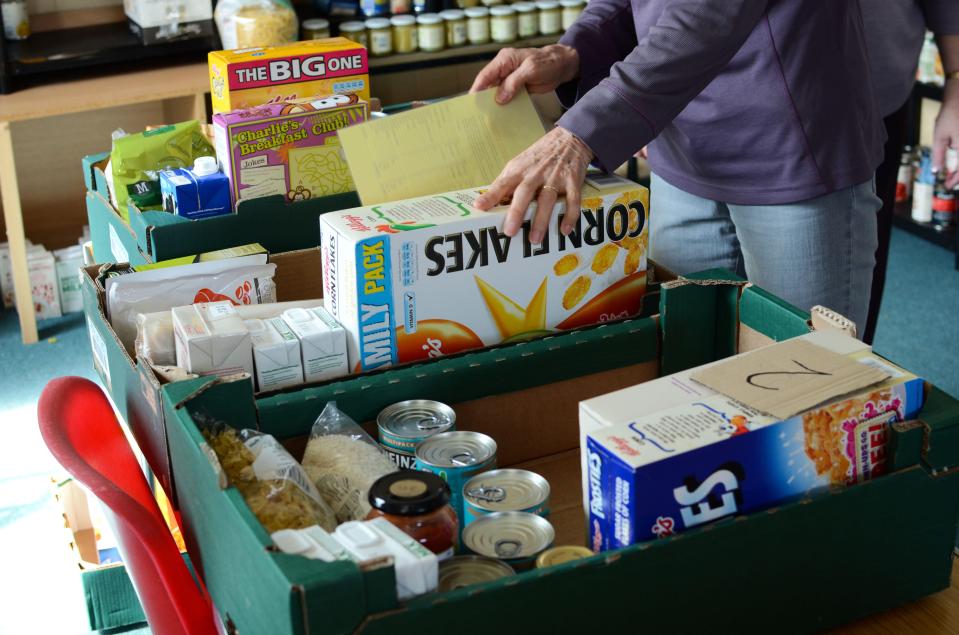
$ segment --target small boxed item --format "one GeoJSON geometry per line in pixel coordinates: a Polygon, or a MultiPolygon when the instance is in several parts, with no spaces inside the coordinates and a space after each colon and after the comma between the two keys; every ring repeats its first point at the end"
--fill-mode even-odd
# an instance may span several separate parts
{"type": "MultiPolygon", "coordinates": [[[[923,405],[923,381],[868,351],[843,355],[859,341],[832,333],[830,339],[814,343],[801,337],[693,371],[689,377],[699,389],[684,402],[661,408],[647,385],[619,391],[619,401],[630,400],[630,422],[600,427],[587,435],[583,468],[588,502],[589,545],[597,551],[626,547],[634,543],[675,534],[729,516],[757,511],[814,492],[869,480],[891,470],[887,463],[891,424],[912,419],[923,405]],[[808,382],[791,393],[790,383],[823,381],[826,388],[808,382]],[[840,353],[826,348],[830,341],[837,342],[840,353]]],[[[621,418],[617,407],[600,397],[581,405],[600,420],[621,418]]]]}
{"type": "Polygon", "coordinates": [[[313,309],[294,308],[284,311],[282,317],[285,322],[296,335],[300,342],[304,378],[307,383],[327,380],[349,374],[349,369],[345,330],[321,306],[313,309]]]}
{"type": "Polygon", "coordinates": [[[250,333],[253,349],[256,384],[258,391],[268,391],[303,384],[304,378],[300,342],[288,325],[280,318],[244,320],[244,324],[250,333]]]}
{"type": "Polygon", "coordinates": [[[345,38],[337,37],[262,48],[251,48],[229,51],[214,51],[209,54],[209,64],[213,113],[219,113],[258,106],[269,103],[336,94],[356,94],[361,101],[370,100],[367,52],[363,46],[345,38]]]}
{"type": "Polygon", "coordinates": [[[251,339],[250,334],[230,301],[221,301],[173,308],[172,311],[176,348],[177,365],[192,373],[203,375],[217,375],[224,376],[245,372],[253,376],[254,372],[251,339]]]}
{"type": "Polygon", "coordinates": [[[60,284],[54,255],[45,250],[41,250],[28,252],[28,268],[34,306],[37,319],[61,317],[60,296],[60,284]]]}
{"type": "Polygon", "coordinates": [[[61,308],[63,313],[81,312],[83,308],[83,301],[80,274],[80,270],[84,265],[82,248],[78,245],[59,250],[53,252],[56,263],[56,267],[59,284],[59,292],[61,308]]]}
{"type": "Polygon", "coordinates": [[[352,191],[355,187],[337,135],[337,130],[368,120],[369,106],[354,94],[336,95],[308,100],[268,104],[245,110],[214,115],[214,132],[217,157],[231,183],[231,194],[236,202],[280,193],[290,202],[352,191]]]}
{"type": "Polygon", "coordinates": [[[131,29],[145,45],[158,44],[176,40],[203,38],[212,38],[215,34],[212,4],[211,0],[124,0],[124,11],[131,29]]]}
{"type": "Polygon", "coordinates": [[[165,212],[192,219],[204,218],[232,213],[229,178],[221,172],[215,157],[198,157],[195,161],[192,169],[184,168],[160,171],[160,186],[163,208],[165,212]]]}
{"type": "Polygon", "coordinates": [[[564,236],[559,229],[565,214],[565,200],[556,202],[546,237],[540,245],[529,242],[533,204],[528,208],[524,225],[514,238],[502,232],[507,205],[479,213],[472,205],[483,189],[472,189],[324,214],[320,219],[324,269],[324,297],[334,318],[346,328],[353,367],[366,371],[630,317],[639,313],[646,286],[648,231],[648,189],[618,177],[589,178],[583,190],[581,210],[571,234],[564,236]]]}

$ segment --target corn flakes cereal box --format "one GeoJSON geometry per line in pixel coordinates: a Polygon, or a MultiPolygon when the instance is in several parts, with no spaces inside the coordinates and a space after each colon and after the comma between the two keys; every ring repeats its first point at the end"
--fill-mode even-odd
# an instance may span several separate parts
{"type": "MultiPolygon", "coordinates": [[[[590,547],[599,552],[685,531],[723,518],[767,508],[817,491],[855,484],[886,473],[889,425],[915,417],[923,404],[923,381],[867,351],[849,357],[884,369],[891,377],[885,381],[784,420],[765,415],[723,395],[707,391],[694,400],[636,417],[628,423],[595,429],[587,435],[584,466],[590,547]]],[[[634,402],[638,412],[642,402],[634,402]]]]}
{"type": "Polygon", "coordinates": [[[214,116],[214,142],[218,160],[229,179],[233,202],[277,194],[285,196],[290,202],[352,191],[354,184],[339,142],[338,130],[367,120],[369,115],[368,104],[352,94],[268,104],[214,116]]]}
{"type": "Polygon", "coordinates": [[[208,56],[213,113],[218,113],[258,106],[268,103],[339,94],[354,94],[361,100],[368,102],[370,98],[367,51],[364,47],[345,38],[337,37],[269,47],[210,52],[208,56]]]}
{"type": "Polygon", "coordinates": [[[348,332],[350,362],[354,371],[367,371],[632,316],[639,312],[646,285],[648,234],[648,189],[617,177],[598,177],[587,182],[577,223],[568,237],[558,230],[566,212],[564,200],[556,203],[546,238],[537,246],[528,240],[535,203],[527,211],[525,224],[514,238],[502,232],[506,205],[482,213],[471,206],[483,189],[472,189],[324,214],[320,219],[326,306],[348,332]]]}

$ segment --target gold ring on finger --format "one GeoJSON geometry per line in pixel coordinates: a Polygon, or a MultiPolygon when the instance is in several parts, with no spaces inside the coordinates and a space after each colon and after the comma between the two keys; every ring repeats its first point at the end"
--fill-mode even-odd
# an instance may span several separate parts
{"type": "Polygon", "coordinates": [[[541,190],[549,190],[553,192],[558,196],[561,194],[560,190],[557,188],[553,186],[546,184],[548,185],[542,185],[541,190]]]}

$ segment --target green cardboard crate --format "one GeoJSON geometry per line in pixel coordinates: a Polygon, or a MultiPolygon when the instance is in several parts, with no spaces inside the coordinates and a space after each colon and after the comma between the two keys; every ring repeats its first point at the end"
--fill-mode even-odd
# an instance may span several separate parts
{"type": "Polygon", "coordinates": [[[819,494],[770,510],[730,519],[672,537],[477,586],[396,602],[392,566],[362,568],[350,562],[322,563],[278,552],[235,488],[229,486],[195,422],[200,416],[275,434],[298,457],[314,419],[330,398],[357,420],[369,422],[383,406],[406,398],[435,398],[455,406],[458,428],[484,431],[499,441],[499,466],[519,465],[541,473],[552,483],[551,520],[557,531],[556,544],[584,544],[585,531],[580,488],[577,401],[757,346],[808,332],[808,316],[756,288],[730,284],[665,286],[660,295],[660,315],[622,322],[257,399],[248,381],[223,382],[206,377],[161,388],[173,469],[190,552],[223,619],[243,633],[367,633],[614,632],[808,632],[832,627],[948,587],[959,500],[956,464],[959,457],[959,403],[931,386],[919,420],[896,425],[892,434],[893,473],[860,485],[819,494]]]}
{"type": "Polygon", "coordinates": [[[88,218],[96,263],[127,262],[136,265],[158,262],[258,242],[273,254],[319,246],[318,218],[322,213],[359,206],[360,202],[355,192],[334,195],[287,205],[281,195],[240,202],[236,214],[197,220],[187,219],[161,211],[141,211],[131,204],[129,211],[129,223],[125,222],[110,202],[104,170],[110,153],[85,156],[82,161],[87,193],[88,218]]]}

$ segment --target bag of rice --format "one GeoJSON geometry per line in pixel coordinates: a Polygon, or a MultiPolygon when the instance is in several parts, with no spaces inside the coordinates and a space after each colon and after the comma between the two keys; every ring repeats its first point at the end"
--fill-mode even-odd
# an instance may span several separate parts
{"type": "Polygon", "coordinates": [[[269,533],[285,529],[299,529],[317,525],[330,532],[336,528],[336,519],[333,512],[314,487],[301,466],[272,436],[252,430],[236,430],[223,424],[204,429],[203,434],[214,451],[231,484],[237,488],[259,521],[269,533]]]}
{"type": "Polygon", "coordinates": [[[368,501],[369,486],[383,475],[397,471],[397,467],[375,441],[352,419],[337,408],[335,402],[329,402],[313,426],[303,459],[303,466],[318,490],[333,509],[339,522],[365,519],[371,508],[368,501]]]}

